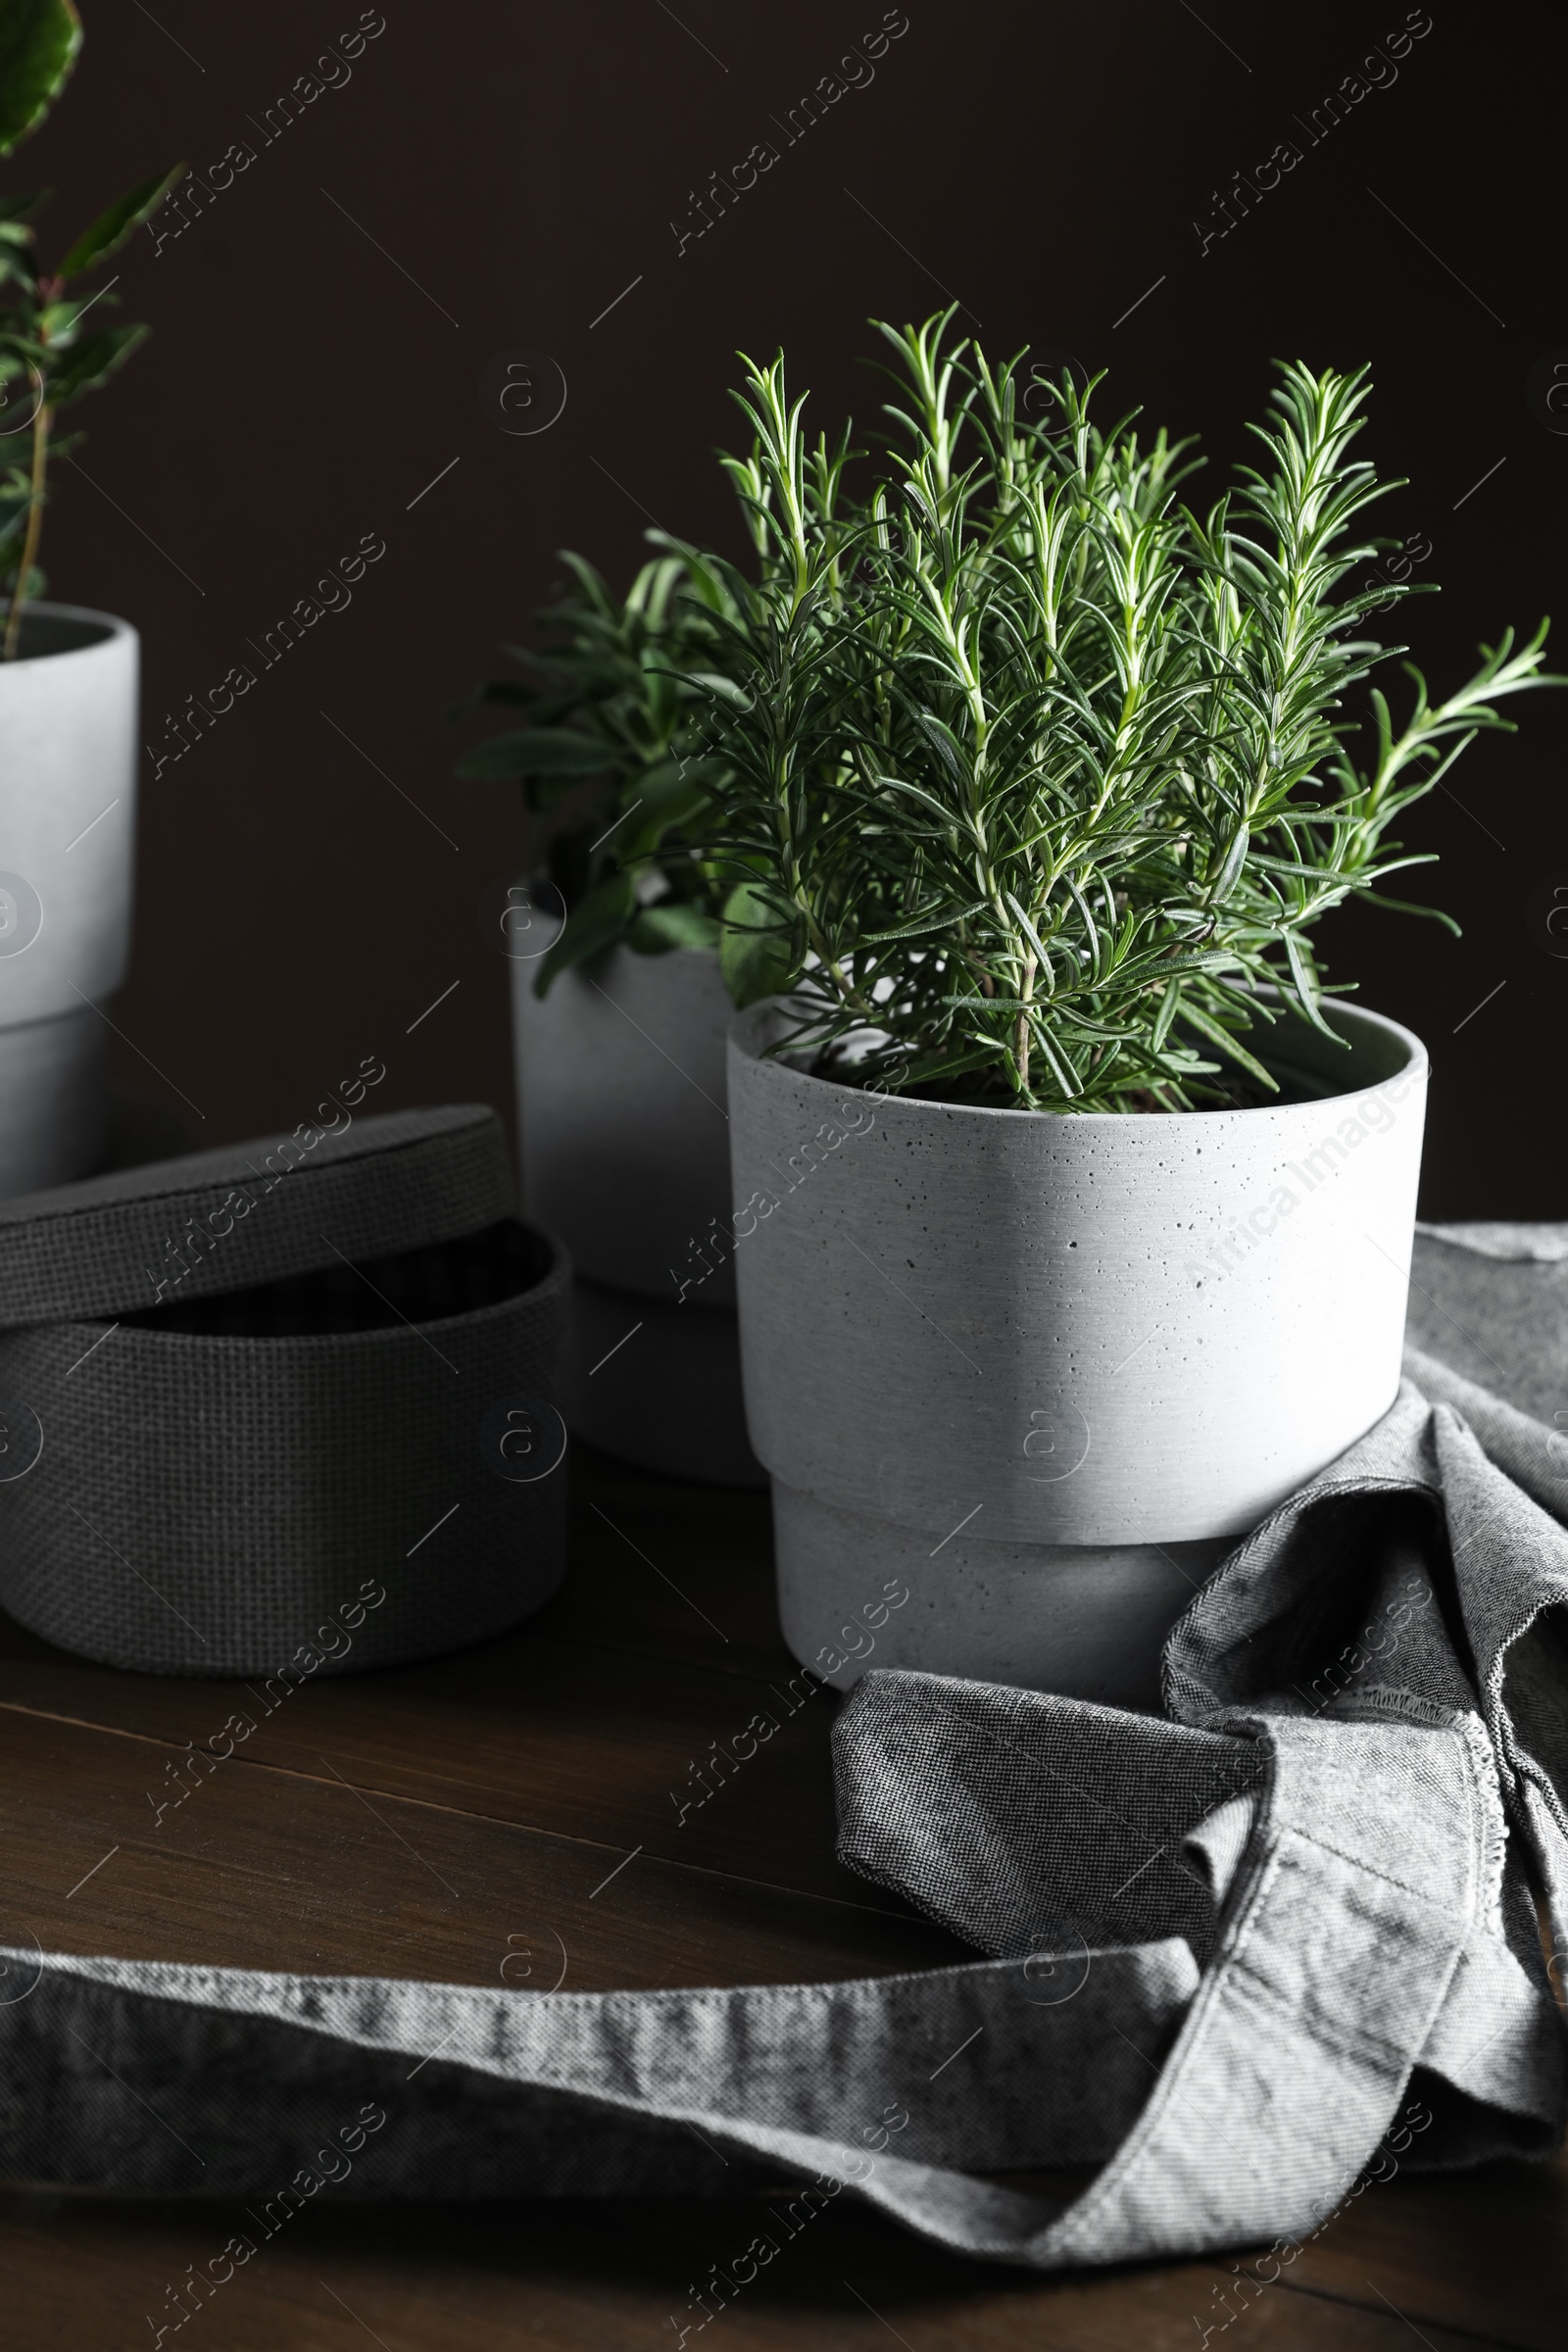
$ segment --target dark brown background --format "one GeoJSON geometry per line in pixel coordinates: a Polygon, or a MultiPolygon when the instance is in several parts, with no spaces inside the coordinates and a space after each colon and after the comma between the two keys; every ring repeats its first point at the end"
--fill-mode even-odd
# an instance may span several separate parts
{"type": "MultiPolygon", "coordinates": [[[[1398,69],[1205,259],[1190,222],[1237,167],[1249,171],[1406,15],[1398,1],[1263,13],[1229,0],[1135,0],[1117,9],[908,0],[909,31],[711,232],[678,257],[668,223],[714,166],[724,172],[882,16],[880,0],[808,0],[787,10],[633,0],[607,7],[385,0],[386,30],[272,145],[248,127],[360,11],[285,0],[263,10],[85,0],[87,42],[73,89],[7,176],[56,184],[49,233],[64,244],[111,195],[178,156],[203,171],[242,136],[258,160],[177,242],[132,244],[117,291],[157,332],[122,382],[81,409],[89,482],[63,469],[44,549],[53,595],[125,612],[145,634],[147,740],[190,691],[203,692],[366,531],[386,537],[386,558],[192,753],[145,787],[136,961],[117,1012],[123,1081],[201,1110],[203,1142],[297,1121],[366,1053],[389,1067],[379,1106],[453,1097],[511,1102],[505,963],[480,939],[480,900],[514,851],[511,789],[457,784],[447,706],[529,621],[567,544],[625,580],[647,519],[739,548],[711,448],[736,436],[725,395],[734,348],[785,349],[820,421],[871,411],[865,316],[921,317],[953,290],[996,352],[1029,343],[1112,368],[1102,400],[1204,436],[1218,475],[1264,399],[1272,355],[1374,368],[1373,455],[1411,485],[1388,506],[1389,528],[1426,533],[1445,595],[1408,607],[1403,626],[1437,688],[1458,682],[1479,639],[1560,607],[1567,445],[1532,419],[1522,390],[1530,363],[1568,339],[1559,242],[1564,27],[1557,9],[1432,3],[1433,26],[1398,69]],[[518,346],[554,354],[570,385],[565,414],[540,437],[510,439],[481,414],[476,381],[492,356],[518,346]]],[[[1324,942],[1338,973],[1427,1037],[1437,1064],[1425,1213],[1560,1216],[1558,1069],[1568,970],[1527,933],[1530,889],[1568,862],[1562,781],[1568,697],[1520,703],[1521,737],[1483,741],[1408,833],[1445,857],[1435,888],[1465,925],[1462,943],[1397,916],[1338,918],[1324,942]]]]}

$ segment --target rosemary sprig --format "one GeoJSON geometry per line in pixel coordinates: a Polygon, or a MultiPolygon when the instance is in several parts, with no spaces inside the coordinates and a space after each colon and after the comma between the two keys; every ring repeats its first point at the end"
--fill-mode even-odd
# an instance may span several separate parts
{"type": "Polygon", "coordinates": [[[1362,424],[1368,378],[1285,365],[1259,435],[1267,460],[1201,516],[1179,501],[1188,445],[1139,439],[1131,416],[1103,432],[1069,379],[1051,430],[1020,414],[1015,362],[992,367],[975,344],[950,341],[951,311],[914,329],[882,326],[901,390],[868,482],[853,491],[850,435],[809,447],[781,361],[747,367],[739,402],[754,433],[749,456],[725,460],[756,549],[756,575],[668,540],[712,626],[705,692],[718,760],[708,862],[728,880],[726,964],[738,1000],[792,992],[795,1047],[907,1087],[1049,1111],[1189,1107],[1274,1086],[1256,1036],[1276,1015],[1268,990],[1330,1035],[1312,928],[1349,897],[1422,913],[1381,886],[1429,857],[1402,853],[1388,827],[1436,784],[1507,695],[1542,683],[1545,624],[1518,651],[1507,631],[1468,684],[1435,707],[1414,668],[1414,705],[1401,729],[1373,688],[1371,764],[1356,765],[1345,697],[1393,654],[1361,632],[1388,586],[1350,593],[1348,576],[1391,542],[1366,535],[1364,512],[1390,488],[1350,449],[1362,424]]]}

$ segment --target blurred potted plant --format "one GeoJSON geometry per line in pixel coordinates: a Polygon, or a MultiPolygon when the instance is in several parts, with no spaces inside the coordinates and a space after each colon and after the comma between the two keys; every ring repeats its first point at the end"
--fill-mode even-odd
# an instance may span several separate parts
{"type": "Polygon", "coordinates": [[[520,781],[526,816],[521,884],[497,906],[496,944],[513,959],[514,1021],[524,1191],[530,1212],[566,1242],[576,1270],[566,1413],[573,1430],[606,1450],[648,1467],[720,1483],[764,1483],[745,1438],[732,1272],[707,1246],[727,1216],[730,1196],[723,1040],[733,1008],[722,961],[724,884],[693,836],[722,768],[705,751],[705,719],[715,677],[703,668],[718,641],[706,606],[691,593],[684,558],[666,553],[644,566],[621,601],[583,558],[564,555],[575,585],[545,611],[539,649],[512,649],[519,672],[487,682],[465,708],[507,707],[525,723],[479,745],[460,764],[461,776],[520,781]]]}
{"type": "MultiPolygon", "coordinates": [[[[59,415],[115,373],[149,331],[143,326],[105,323],[113,282],[87,294],[82,282],[114,256],[178,178],[182,166],[120,198],[48,269],[38,260],[31,218],[44,199],[36,192],[0,196],[0,575],[6,596],[0,659],[0,1193],[17,1193],[83,1174],[98,1158],[105,1131],[104,1051],[107,1029],[96,1007],[122,984],[128,956],[135,808],[138,637],[127,621],[85,608],[45,603],[37,564],[51,460],[67,457],[78,440],[56,431],[59,415]]],[[[0,0],[0,155],[9,154],[42,120],[73,68],[82,36],[71,0],[0,0]]]]}
{"type": "Polygon", "coordinates": [[[727,773],[712,858],[745,895],[755,952],[783,961],[783,988],[737,1017],[729,1050],[737,1275],[750,1435],[771,1474],[784,1627],[798,1657],[842,1684],[870,1659],[1153,1704],[1162,1637],[1203,1574],[1280,1500],[1354,1442],[1393,1401],[1398,1379],[1427,1065],[1419,1040],[1327,985],[1311,935],[1349,897],[1381,905],[1402,856],[1388,827],[1434,784],[1509,693],[1542,683],[1542,632],[1518,653],[1507,634],[1468,684],[1434,708],[1418,675],[1402,728],[1374,688],[1370,752],[1357,766],[1344,699],[1380,658],[1348,576],[1379,549],[1359,521],[1381,485],[1351,454],[1367,380],[1284,368],[1258,469],[1202,514],[1177,502],[1187,446],[1098,427],[1070,379],[1050,420],[1027,420],[1014,368],[945,341],[950,316],[888,336],[899,368],[892,436],[863,494],[844,494],[848,442],[808,454],[778,365],[746,369],[754,451],[732,466],[759,550],[760,578],[691,554],[722,648],[709,723],[727,773]],[[909,1591],[897,1618],[868,1633],[887,1578],[909,1591]]]}

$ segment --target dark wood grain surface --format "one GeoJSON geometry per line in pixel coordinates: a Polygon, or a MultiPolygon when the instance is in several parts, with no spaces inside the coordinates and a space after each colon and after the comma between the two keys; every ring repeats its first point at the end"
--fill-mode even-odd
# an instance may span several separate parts
{"type": "MultiPolygon", "coordinates": [[[[0,1941],[35,1935],[46,1949],[574,1988],[834,1978],[938,1964],[973,1955],[835,1862],[828,1739],[834,1696],[807,1687],[777,1635],[763,1497],[677,1486],[578,1456],[571,1575],[550,1609],[509,1638],[427,1665],[309,1685],[270,1708],[244,1685],[132,1677],[75,1660],[0,1618],[0,1941]],[[677,1809],[712,1741],[725,1748],[760,1708],[783,1728],[699,1808],[677,1809]],[[205,1775],[187,1761],[237,1710],[255,1725],[231,1759],[205,1775]]],[[[1366,2190],[1271,2287],[1243,2290],[1227,2262],[1043,2279],[947,2258],[849,2201],[830,2209],[690,2345],[961,2352],[1158,2352],[1220,2343],[1270,2352],[1502,2346],[1556,2352],[1568,2342],[1568,2172],[1561,2162],[1393,2179],[1366,2190]]],[[[674,2345],[691,2285],[752,2235],[747,2202],[320,2207],[302,2215],[180,2332],[208,2352],[446,2352],[457,2347],[615,2352],[674,2345]]],[[[0,2340],[43,2352],[114,2352],[150,2343],[167,2285],[221,2246],[235,2223],[220,2205],[107,2199],[16,2182],[0,2198],[0,2340]]]]}

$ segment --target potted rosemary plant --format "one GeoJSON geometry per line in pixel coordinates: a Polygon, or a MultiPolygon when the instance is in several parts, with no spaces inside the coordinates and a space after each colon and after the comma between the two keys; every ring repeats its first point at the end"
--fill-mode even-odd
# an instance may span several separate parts
{"type": "MultiPolygon", "coordinates": [[[[0,577],[5,593],[0,638],[0,1193],[13,1194],[81,1175],[99,1158],[105,1128],[104,1050],[109,1030],[96,1007],[122,985],[128,954],[133,862],[139,638],[128,622],[87,608],[46,603],[38,560],[51,465],[77,445],[56,429],[61,413],[114,374],[149,330],[107,321],[114,293],[85,287],[179,178],[176,169],[120,198],[50,267],[39,262],[31,219],[44,199],[36,192],[0,195],[0,577]]],[[[71,0],[0,0],[0,155],[8,154],[42,119],[73,68],[82,34],[71,0]]]]}
{"type": "Polygon", "coordinates": [[[772,1477],[784,1629],[800,1659],[841,1685],[871,1659],[1055,1689],[1125,1705],[1153,1702],[1162,1637],[1204,1573],[1277,1503],[1363,1434],[1396,1394],[1428,1065],[1418,1039],[1331,986],[1313,941],[1320,918],[1352,897],[1409,911],[1389,884],[1417,862],[1389,833],[1512,692],[1543,683],[1543,630],[1519,651],[1507,633],[1465,686],[1434,706],[1415,671],[1402,723],[1373,687],[1363,752],[1346,699],[1381,658],[1348,578],[1381,545],[1362,525],[1380,484],[1351,451],[1368,387],[1360,373],[1282,368],[1257,468],[1203,513],[1180,502],[1189,447],[1098,425],[1069,379],[1050,430],[1024,416],[1015,369],[947,340],[951,315],[888,337],[900,385],[889,441],[858,491],[849,438],[808,448],[779,364],[746,369],[752,454],[730,464],[757,545],[758,576],[693,552],[688,564],[722,645],[709,717],[726,772],[711,858],[741,896],[727,907],[755,962],[728,1047],[737,1278],[750,1435],[772,1477]]]}
{"type": "Polygon", "coordinates": [[[732,1273],[710,1241],[726,1223],[730,1190],[724,1039],[733,1008],[721,961],[722,924],[725,886],[693,836],[722,770],[704,746],[715,629],[679,555],[664,554],[643,567],[622,601],[581,556],[565,555],[575,584],[542,613],[542,646],[512,650],[519,668],[483,685],[467,707],[508,707],[523,723],[479,745],[459,765],[464,777],[519,781],[525,809],[524,883],[495,906],[495,942],[511,958],[523,1184],[529,1212],[565,1241],[576,1272],[565,1409],[573,1430],[611,1453],[662,1471],[722,1483],[764,1483],[745,1436],[732,1273]]]}

